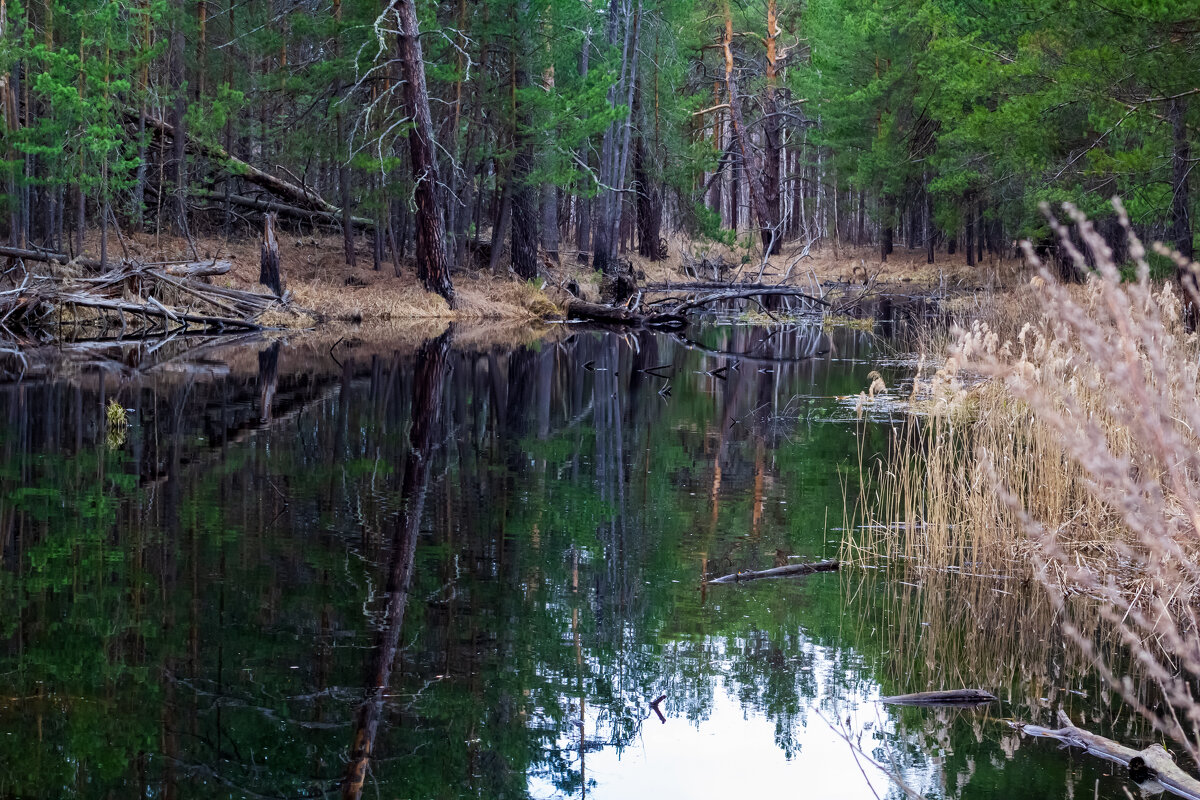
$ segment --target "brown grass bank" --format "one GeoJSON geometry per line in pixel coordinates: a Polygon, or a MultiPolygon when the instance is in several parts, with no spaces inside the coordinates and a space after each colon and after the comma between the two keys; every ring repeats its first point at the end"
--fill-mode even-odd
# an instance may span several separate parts
{"type": "MultiPolygon", "coordinates": [[[[319,321],[358,323],[392,323],[403,320],[452,319],[463,321],[516,321],[558,318],[568,296],[562,288],[573,282],[587,299],[599,300],[599,277],[585,264],[579,264],[579,253],[564,248],[556,265],[543,258],[545,277],[537,282],[521,281],[504,271],[494,275],[485,269],[456,271],[453,275],[458,303],[453,312],[440,297],[426,292],[416,279],[414,264],[404,263],[398,276],[387,259],[378,271],[372,268],[372,255],[366,239],[360,239],[354,268],[346,265],[340,235],[279,232],[283,279],[299,310],[294,314],[273,314],[266,321],[282,327],[305,328],[319,321]]],[[[960,258],[939,253],[935,265],[926,264],[923,251],[899,249],[884,264],[876,248],[816,244],[805,259],[796,261],[803,247],[791,242],[765,267],[763,281],[778,283],[794,262],[788,284],[857,283],[868,277],[880,285],[902,291],[1008,285],[1018,280],[1019,264],[993,256],[979,267],[967,268],[960,258]]],[[[144,261],[218,257],[232,261],[233,271],[213,280],[236,289],[258,290],[259,243],[255,237],[202,236],[193,240],[153,234],[112,235],[109,244],[110,259],[127,255],[144,261]]],[[[685,257],[718,257],[731,268],[719,278],[754,280],[760,267],[757,253],[672,236],[666,260],[651,262],[632,253],[627,255],[649,284],[680,284],[698,280],[684,269],[685,257]]],[[[94,230],[85,237],[84,251],[93,256],[100,251],[99,232],[94,230]]]]}
{"type": "MultiPolygon", "coordinates": [[[[1069,208],[1089,253],[1072,252],[1081,267],[1089,259],[1098,270],[1085,287],[1062,286],[1045,270],[1035,280],[1037,290],[1023,294],[1023,315],[1006,314],[1003,328],[980,320],[958,334],[941,369],[915,380],[907,423],[895,430],[887,460],[865,471],[862,515],[866,522],[846,539],[844,556],[858,561],[884,561],[915,580],[929,574],[966,574],[995,579],[1004,590],[1032,577],[1046,588],[1046,602],[1065,619],[1064,630],[1112,687],[1195,758],[1200,752],[1200,705],[1192,699],[1200,674],[1200,641],[1196,616],[1200,584],[1200,340],[1183,325],[1180,291],[1174,284],[1152,285],[1144,250],[1127,226],[1137,279],[1123,282],[1107,245],[1086,220],[1069,208]],[[1113,641],[1123,646],[1166,703],[1150,709],[1139,686],[1115,672],[1101,650],[1113,641]],[[1106,621],[1103,634],[1072,611],[1071,595],[1084,595],[1106,621]]],[[[1011,617],[993,628],[998,636],[1014,636],[1011,617]]]]}

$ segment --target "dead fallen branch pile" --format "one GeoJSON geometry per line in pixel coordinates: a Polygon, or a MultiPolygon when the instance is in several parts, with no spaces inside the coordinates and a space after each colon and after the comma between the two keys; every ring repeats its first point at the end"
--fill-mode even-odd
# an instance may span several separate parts
{"type": "Polygon", "coordinates": [[[0,258],[8,258],[14,265],[7,274],[16,275],[15,262],[19,260],[25,268],[23,275],[0,287],[0,333],[15,339],[30,335],[40,339],[85,325],[90,335],[106,335],[117,329],[121,335],[138,335],[150,332],[206,331],[225,332],[260,330],[257,318],[270,307],[286,304],[287,299],[208,283],[206,279],[230,272],[231,262],[216,259],[190,262],[143,262],[127,259],[98,274],[86,274],[86,270],[99,268],[99,264],[49,252],[0,247],[0,258]],[[41,271],[31,271],[32,262],[45,265],[41,271]]]}

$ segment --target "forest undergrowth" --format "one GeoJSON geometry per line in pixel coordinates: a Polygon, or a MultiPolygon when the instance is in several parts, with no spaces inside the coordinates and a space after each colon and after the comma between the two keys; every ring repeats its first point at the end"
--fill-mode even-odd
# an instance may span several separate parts
{"type": "MultiPolygon", "coordinates": [[[[1065,205],[1083,249],[1075,247],[1067,227],[1052,219],[1055,232],[1087,280],[1084,285],[1062,284],[1028,250],[1027,257],[1036,274],[1029,285],[955,333],[942,367],[915,377],[906,422],[894,428],[886,458],[860,469],[860,525],[850,527],[842,555],[853,562],[885,565],[912,583],[936,582],[954,574],[982,582],[994,606],[1006,595],[1044,594],[1080,653],[1123,698],[1195,758],[1200,754],[1200,707],[1192,691],[1200,674],[1200,643],[1196,612],[1200,589],[1200,338],[1185,325],[1186,301],[1178,283],[1153,283],[1145,249],[1132,231],[1123,207],[1115,201],[1136,274],[1126,281],[1110,247],[1081,213],[1065,205]],[[1135,665],[1140,679],[1156,686],[1163,702],[1152,709],[1144,691],[1115,664],[1135,665]],[[1098,612],[1106,624],[1097,627],[1094,613],[1079,615],[1081,606],[1098,612]]],[[[1013,617],[990,619],[983,607],[970,610],[978,625],[1006,639],[1022,635],[1013,617]]]]}

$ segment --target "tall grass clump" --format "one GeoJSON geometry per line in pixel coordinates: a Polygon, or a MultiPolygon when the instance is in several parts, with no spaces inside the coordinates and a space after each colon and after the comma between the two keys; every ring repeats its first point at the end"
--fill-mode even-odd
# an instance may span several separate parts
{"type": "Polygon", "coordinates": [[[1124,283],[1110,247],[1081,213],[1065,205],[1085,250],[1077,249],[1063,224],[1050,217],[1055,233],[1088,281],[1083,286],[1060,284],[1026,246],[1026,256],[1037,272],[1028,316],[1014,337],[1004,336],[980,320],[958,333],[943,367],[930,376],[917,375],[908,422],[894,432],[889,457],[864,477],[865,523],[851,535],[844,548],[849,558],[883,560],[908,574],[956,574],[1007,579],[1006,591],[1031,578],[1064,620],[1063,629],[1111,686],[1158,728],[1200,761],[1200,707],[1194,692],[1200,681],[1200,631],[1195,610],[1200,598],[1200,344],[1184,323],[1183,293],[1176,284],[1154,285],[1146,255],[1119,202],[1113,201],[1127,237],[1136,278],[1124,283]],[[1077,594],[1106,621],[1103,631],[1080,615],[1077,594]],[[1134,672],[1157,687],[1158,702],[1148,701],[1143,687],[1120,672],[1134,672]]]}

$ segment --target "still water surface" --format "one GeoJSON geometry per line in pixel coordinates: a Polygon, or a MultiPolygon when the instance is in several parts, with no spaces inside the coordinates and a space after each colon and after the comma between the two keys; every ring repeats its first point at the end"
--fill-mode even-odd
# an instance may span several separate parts
{"type": "Polygon", "coordinates": [[[884,448],[891,423],[886,412],[857,420],[852,400],[877,368],[891,387],[911,371],[890,332],[715,325],[680,336],[556,329],[504,344],[462,329],[435,339],[202,342],[96,348],[0,385],[0,797],[199,798],[339,796],[357,767],[366,798],[640,798],[795,795],[836,799],[903,796],[872,759],[927,797],[1125,797],[1126,780],[1102,763],[1018,736],[1003,718],[1050,722],[1057,707],[1130,743],[1145,734],[1095,693],[1054,630],[1012,604],[1021,591],[899,584],[883,570],[862,569],[736,586],[705,586],[704,576],[836,556],[846,515],[858,503],[858,470],[884,448]],[[881,707],[880,695],[963,685],[993,689],[1004,701],[982,711],[881,707]],[[104,406],[115,397],[128,411],[128,429],[108,430],[104,406]]]}

